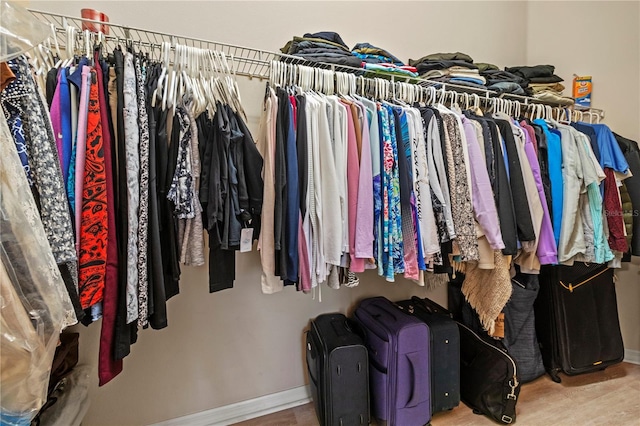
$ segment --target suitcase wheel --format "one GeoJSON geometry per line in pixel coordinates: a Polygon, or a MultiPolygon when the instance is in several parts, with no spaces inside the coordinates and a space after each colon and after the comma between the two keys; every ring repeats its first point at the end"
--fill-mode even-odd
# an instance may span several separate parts
{"type": "Polygon", "coordinates": [[[557,370],[552,370],[548,372],[553,382],[557,383],[561,383],[561,379],[558,373],[560,372],[557,370]]]}

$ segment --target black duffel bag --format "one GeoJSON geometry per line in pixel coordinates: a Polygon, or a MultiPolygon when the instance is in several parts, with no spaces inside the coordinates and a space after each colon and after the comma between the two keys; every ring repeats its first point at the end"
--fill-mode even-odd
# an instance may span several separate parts
{"type": "Polygon", "coordinates": [[[484,340],[468,327],[458,321],[460,336],[460,382],[461,400],[478,414],[483,414],[503,424],[510,424],[516,421],[516,405],[520,390],[516,361],[504,351],[484,340]]]}

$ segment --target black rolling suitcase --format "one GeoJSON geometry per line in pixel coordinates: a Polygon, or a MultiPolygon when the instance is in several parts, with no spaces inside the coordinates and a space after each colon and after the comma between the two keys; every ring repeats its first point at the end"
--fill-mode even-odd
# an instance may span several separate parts
{"type": "Polygon", "coordinates": [[[433,413],[449,410],[459,405],[460,399],[460,342],[458,325],[444,308],[429,299],[422,299],[414,297],[410,300],[402,301],[395,303],[400,309],[418,318],[427,324],[430,330],[431,372],[431,400],[433,413]]]}
{"type": "Polygon", "coordinates": [[[359,327],[340,313],[319,315],[312,323],[306,338],[306,359],[312,394],[316,411],[320,424],[324,426],[334,426],[369,425],[369,378],[368,353],[361,337],[353,331],[353,327],[359,327]]]}
{"type": "Polygon", "coordinates": [[[619,323],[613,271],[605,265],[576,262],[573,266],[543,266],[540,276],[540,292],[535,304],[536,329],[545,366],[554,381],[560,382],[559,371],[572,375],[601,370],[610,365],[621,362],[624,357],[624,348],[619,323]]]}

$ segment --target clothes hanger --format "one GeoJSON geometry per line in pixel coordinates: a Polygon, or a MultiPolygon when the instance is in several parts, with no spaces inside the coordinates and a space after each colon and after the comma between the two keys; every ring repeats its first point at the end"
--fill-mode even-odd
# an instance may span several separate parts
{"type": "Polygon", "coordinates": [[[413,84],[407,85],[410,95],[410,105],[414,105],[418,102],[419,98],[419,88],[417,85],[413,84]]]}
{"type": "Polygon", "coordinates": [[[458,102],[458,97],[462,95],[457,92],[453,91],[451,91],[450,96],[451,94],[450,108],[453,112],[454,111],[459,114],[462,114],[462,110],[458,102]]]}
{"type": "MultiPolygon", "coordinates": [[[[334,77],[334,73],[330,70],[325,71],[326,75],[327,87],[328,91],[327,95],[334,95],[336,92],[335,82],[334,77]]],[[[347,75],[344,79],[344,88],[346,96],[351,96],[350,89],[350,82],[347,75]]]]}
{"type": "Polygon", "coordinates": [[[471,101],[473,102],[471,106],[472,111],[478,115],[482,115],[482,111],[480,107],[481,105],[481,99],[479,95],[474,93],[470,95],[471,101]]]}
{"type": "MultiPolygon", "coordinates": [[[[233,105],[232,106],[237,114],[239,112],[246,121],[246,114],[242,105],[239,88],[237,82],[237,77],[234,57],[231,53],[227,59],[226,55],[222,54],[224,64],[225,64],[227,73],[226,78],[227,84],[233,105]]],[[[292,80],[290,86],[292,85],[295,78],[295,66],[292,64],[287,64],[291,75],[292,80]]]]}
{"type": "Polygon", "coordinates": [[[189,101],[190,107],[192,111],[196,101],[197,95],[197,89],[193,81],[193,74],[195,66],[195,57],[194,47],[188,46],[185,53],[186,55],[186,66],[184,72],[185,85],[189,92],[190,99],[189,101]]]}
{"type": "Polygon", "coordinates": [[[195,73],[197,58],[196,49],[190,45],[187,49],[187,70],[186,76],[191,86],[191,99],[189,103],[189,107],[193,115],[195,116],[195,112],[199,104],[198,96],[199,96],[197,84],[195,80],[195,73]]]}
{"type": "MultiPolygon", "coordinates": [[[[206,65],[206,73],[203,74],[203,80],[205,92],[207,95],[207,111],[210,119],[212,119],[217,107],[217,96],[214,82],[215,74],[212,52],[208,50],[203,52],[206,65]]],[[[274,83],[276,82],[277,76],[274,74],[274,83]]]]}
{"type": "Polygon", "coordinates": [[[297,91],[299,94],[304,93],[304,89],[306,76],[306,71],[304,66],[300,65],[296,65],[297,69],[297,91]]]}
{"type": "Polygon", "coordinates": [[[583,115],[582,111],[576,110],[574,110],[573,113],[574,117],[574,121],[580,121],[580,122],[584,121],[583,115]]]}
{"type": "Polygon", "coordinates": [[[164,86],[162,109],[163,111],[167,110],[167,107],[172,105],[171,101],[172,101],[171,97],[175,87],[176,67],[178,66],[177,62],[177,52],[179,48],[177,43],[172,49],[173,57],[173,65],[170,70],[167,71],[167,78],[166,83],[164,86]]]}
{"type": "Polygon", "coordinates": [[[299,93],[304,93],[306,85],[307,74],[306,67],[305,67],[301,65],[297,65],[298,69],[298,75],[297,84],[298,88],[297,88],[299,93]]]}
{"type": "Polygon", "coordinates": [[[424,107],[426,106],[427,102],[428,89],[425,87],[421,86],[417,86],[418,92],[418,100],[419,106],[424,107]]]}
{"type": "MultiPolygon", "coordinates": [[[[229,93],[228,86],[226,83],[226,72],[225,65],[222,52],[213,51],[216,63],[217,63],[218,78],[216,80],[216,86],[222,99],[224,104],[231,106],[233,110],[233,103],[231,99],[231,94],[229,93]]],[[[286,74],[286,67],[283,68],[286,74]]]]}
{"type": "Polygon", "coordinates": [[[415,91],[413,85],[410,84],[405,82],[402,82],[401,88],[402,96],[401,98],[405,103],[409,108],[415,101],[415,91]]]}
{"type": "Polygon", "coordinates": [[[156,87],[153,94],[151,102],[151,106],[155,108],[158,98],[161,96],[159,95],[164,93],[164,85],[166,84],[166,80],[169,57],[170,43],[165,41],[161,42],[161,70],[156,87]]]}
{"type": "Polygon", "coordinates": [[[173,110],[175,114],[177,104],[181,102],[186,93],[185,94],[184,70],[185,52],[186,46],[182,45],[180,49],[177,53],[178,59],[179,64],[176,69],[176,80],[175,91],[173,97],[174,104],[173,105],[173,110]]]}
{"type": "Polygon", "coordinates": [[[204,72],[206,65],[203,48],[195,50],[196,60],[196,67],[194,71],[194,86],[197,87],[198,97],[198,115],[206,111],[207,105],[208,104],[206,90],[205,85],[204,72]]]}
{"type": "Polygon", "coordinates": [[[346,97],[348,94],[346,80],[346,76],[341,72],[336,72],[334,75],[334,82],[333,86],[334,92],[337,96],[346,97]]]}
{"type": "Polygon", "coordinates": [[[55,47],[55,54],[52,58],[54,63],[55,62],[61,58],[60,48],[59,45],[57,38],[56,29],[53,23],[50,24],[51,32],[51,37],[47,40],[49,43],[49,49],[51,52],[51,42],[54,43],[55,47]]]}
{"type": "Polygon", "coordinates": [[[350,96],[353,96],[357,95],[357,77],[353,74],[348,74],[347,73],[349,90],[348,91],[350,96]]]}
{"type": "MultiPolygon", "coordinates": [[[[225,52],[216,52],[218,58],[220,62],[222,73],[220,83],[223,88],[224,96],[226,97],[228,104],[234,112],[238,113],[237,103],[231,75],[231,71],[227,59],[225,52]]],[[[288,78],[290,68],[288,63],[285,67],[285,71],[288,78]]]]}
{"type": "Polygon", "coordinates": [[[535,114],[535,104],[530,104],[526,105],[526,110],[525,114],[529,117],[530,120],[534,120],[536,119],[535,114]]]}
{"type": "Polygon", "coordinates": [[[465,93],[460,94],[460,105],[461,109],[466,110],[468,110],[469,109],[470,97],[468,93],[464,92],[465,93]]]}
{"type": "Polygon", "coordinates": [[[497,110],[497,98],[486,98],[485,101],[486,109],[487,113],[494,114],[497,110]]]}
{"type": "Polygon", "coordinates": [[[272,60],[270,64],[269,72],[269,76],[268,83],[272,85],[276,84],[275,83],[275,80],[276,70],[279,61],[272,60]]]}
{"type": "Polygon", "coordinates": [[[401,93],[402,88],[401,90],[400,82],[392,82],[390,83],[391,95],[391,100],[390,98],[391,103],[395,104],[396,105],[401,105],[405,106],[406,104],[403,103],[401,99],[402,94],[401,93]]]}
{"type": "MultiPolygon", "coordinates": [[[[91,44],[91,34],[88,30],[84,30],[82,34],[83,34],[84,55],[87,57],[92,67],[94,66],[94,62],[92,53],[91,44]]],[[[71,62],[72,58],[71,56],[67,61],[63,63],[62,67],[65,67],[71,62]]]]}
{"type": "Polygon", "coordinates": [[[553,120],[553,110],[551,106],[549,105],[545,105],[545,109],[546,115],[548,118],[548,119],[553,120]]]}
{"type": "Polygon", "coordinates": [[[437,104],[438,92],[438,88],[437,90],[435,86],[431,86],[429,87],[430,97],[429,102],[431,106],[435,106],[437,104]]]}
{"type": "Polygon", "coordinates": [[[538,105],[536,104],[532,104],[531,107],[531,111],[532,119],[537,120],[535,119],[539,119],[538,114],[538,105]]]}

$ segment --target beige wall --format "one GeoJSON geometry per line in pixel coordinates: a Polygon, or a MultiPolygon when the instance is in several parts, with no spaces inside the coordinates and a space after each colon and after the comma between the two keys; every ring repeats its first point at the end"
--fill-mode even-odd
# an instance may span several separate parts
{"type": "MultiPolygon", "coordinates": [[[[635,1],[625,2],[604,1],[588,2],[528,2],[527,45],[527,64],[549,63],[555,65],[557,74],[564,78],[569,94],[573,74],[593,76],[594,92],[592,96],[593,107],[606,110],[606,122],[615,132],[640,142],[640,3],[635,1]]],[[[616,273],[618,280],[616,285],[621,325],[625,347],[640,352],[640,262],[636,257],[634,263],[626,265],[616,273]]]]}
{"type": "MultiPolygon", "coordinates": [[[[322,303],[289,289],[280,294],[267,296],[260,293],[259,276],[259,257],[254,253],[238,255],[236,288],[208,295],[207,268],[185,268],[181,283],[182,292],[168,303],[169,327],[161,331],[144,330],[125,362],[125,372],[103,388],[91,387],[92,405],[85,421],[86,425],[145,424],[181,416],[300,386],[305,384],[302,333],[311,318],[322,312],[350,310],[359,299],[372,295],[384,295],[394,300],[412,295],[429,296],[442,303],[447,300],[444,288],[431,293],[401,279],[393,285],[370,273],[364,274],[360,288],[336,290],[322,289],[322,303]]],[[[384,47],[403,59],[440,51],[460,51],[468,53],[477,61],[492,62],[500,66],[537,62],[567,63],[566,76],[575,70],[560,55],[528,57],[527,6],[525,2],[236,2],[31,2],[32,8],[77,16],[81,7],[92,7],[108,14],[112,22],[143,28],[277,51],[293,35],[324,30],[336,30],[349,45],[365,41],[384,47]]],[[[241,79],[241,90],[252,130],[256,130],[264,84],[256,80],[241,79]]],[[[99,324],[95,324],[81,334],[81,356],[83,362],[97,364],[99,324]]],[[[628,286],[638,281],[637,268],[624,276],[628,286]]],[[[637,292],[634,300],[626,307],[630,313],[637,312],[637,292]]],[[[531,12],[553,9],[552,3],[544,3],[531,12]]],[[[625,129],[629,136],[638,137],[637,133],[625,129]]],[[[594,72],[586,67],[575,72],[594,72]]],[[[553,51],[557,45],[549,43],[548,48],[553,51]]],[[[613,120],[613,110],[607,112],[613,120]]]]}

